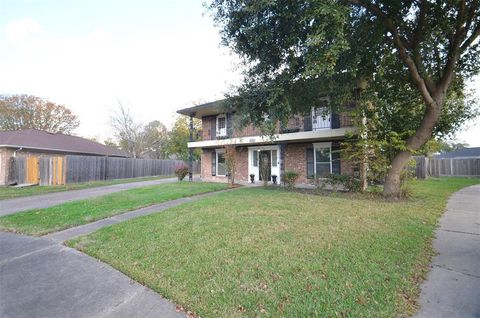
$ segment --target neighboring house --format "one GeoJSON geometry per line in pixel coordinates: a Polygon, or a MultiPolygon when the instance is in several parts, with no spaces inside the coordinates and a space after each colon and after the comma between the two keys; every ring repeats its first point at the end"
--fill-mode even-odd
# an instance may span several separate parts
{"type": "Polygon", "coordinates": [[[80,155],[118,157],[131,157],[127,152],[104,145],[84,138],[56,133],[51,133],[44,131],[33,129],[25,129],[27,130],[7,131],[0,131],[0,185],[5,185],[8,181],[10,158],[18,156],[34,157],[38,157],[42,155],[51,156],[62,157],[66,155],[80,155]]]}
{"type": "Polygon", "coordinates": [[[351,120],[348,116],[330,113],[327,101],[312,110],[308,116],[293,116],[284,128],[278,130],[273,139],[268,136],[264,136],[259,129],[251,125],[241,128],[237,128],[235,111],[225,111],[225,100],[204,104],[179,110],[179,114],[202,119],[202,141],[190,142],[188,148],[202,148],[201,165],[201,176],[203,180],[217,181],[226,180],[225,155],[225,145],[236,145],[236,172],[235,179],[239,181],[248,182],[250,175],[254,175],[255,181],[261,180],[260,173],[263,164],[267,164],[270,172],[269,181],[272,181],[271,175],[277,175],[277,182],[281,182],[285,171],[294,171],[300,174],[298,182],[307,184],[314,175],[322,176],[328,174],[353,174],[353,168],[341,157],[340,144],[348,131],[353,131],[351,120]],[[261,160],[265,156],[268,161],[261,160]]]}
{"type": "Polygon", "coordinates": [[[455,158],[459,159],[476,158],[480,158],[480,147],[473,147],[469,148],[463,148],[448,152],[439,154],[434,156],[437,159],[448,159],[455,158]]]}

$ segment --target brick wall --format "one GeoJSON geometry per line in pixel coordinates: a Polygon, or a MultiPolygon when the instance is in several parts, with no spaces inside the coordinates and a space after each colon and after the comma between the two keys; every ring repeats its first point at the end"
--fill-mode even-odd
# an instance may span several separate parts
{"type": "MultiPolygon", "coordinates": [[[[307,179],[306,172],[307,174],[306,149],[308,147],[313,147],[311,143],[303,143],[301,144],[290,144],[286,145],[285,154],[285,171],[294,171],[300,174],[299,175],[298,183],[311,183],[311,179],[307,179]]],[[[353,168],[351,164],[346,160],[341,158],[340,168],[342,174],[353,174],[353,168]]]]}
{"type": "Polygon", "coordinates": [[[207,116],[202,118],[202,135],[201,133],[202,140],[212,140],[211,131],[212,125],[212,121],[214,121],[216,120],[214,116],[207,116]]]}
{"type": "MultiPolygon", "coordinates": [[[[215,149],[203,149],[201,159],[201,176],[202,180],[206,181],[223,182],[228,182],[228,178],[224,176],[212,176],[212,160],[212,152],[215,152],[215,149]]],[[[236,166],[235,181],[248,181],[248,147],[238,147],[236,151],[236,166]]]]}
{"type": "MultiPolygon", "coordinates": [[[[251,124],[244,127],[240,127],[237,116],[234,115],[233,121],[233,137],[241,137],[258,136],[263,134],[260,129],[255,127],[251,124]]],[[[289,121],[284,129],[286,133],[291,132],[304,131],[304,116],[296,115],[289,119],[289,121]]],[[[216,116],[207,116],[202,118],[202,140],[212,140],[212,133],[215,134],[215,131],[211,132],[212,125],[212,121],[216,120],[216,116]]],[[[340,127],[352,126],[351,118],[347,115],[342,114],[340,117],[340,127]]],[[[276,133],[280,133],[280,125],[277,126],[276,133]]]]}
{"type": "Polygon", "coordinates": [[[6,185],[8,180],[8,178],[9,158],[13,155],[13,151],[9,149],[4,148],[0,148],[0,185],[6,185]]]}
{"type": "MultiPolygon", "coordinates": [[[[294,171],[299,173],[298,183],[310,184],[311,180],[307,178],[306,147],[313,147],[311,143],[302,143],[300,144],[287,144],[285,148],[285,171],[294,171]]],[[[237,166],[236,171],[235,180],[238,181],[248,182],[249,178],[248,173],[248,147],[238,147],[236,154],[236,162],[237,166]]],[[[203,180],[208,181],[227,182],[227,178],[222,176],[211,176],[211,155],[216,149],[203,149],[201,160],[201,176],[203,180]]],[[[353,174],[353,167],[345,160],[341,158],[341,174],[353,174]]]]}
{"type": "Polygon", "coordinates": [[[294,171],[300,174],[297,183],[309,183],[306,174],[307,169],[306,154],[306,147],[312,147],[311,143],[308,144],[287,144],[285,150],[285,171],[294,171]]]}

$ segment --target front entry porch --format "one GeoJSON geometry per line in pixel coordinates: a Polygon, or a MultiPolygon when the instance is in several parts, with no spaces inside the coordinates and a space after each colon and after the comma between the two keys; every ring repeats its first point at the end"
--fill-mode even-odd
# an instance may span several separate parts
{"type": "Polygon", "coordinates": [[[273,182],[275,178],[277,184],[281,184],[281,179],[280,168],[281,164],[280,159],[280,146],[276,145],[271,146],[257,146],[248,148],[248,172],[249,176],[254,174],[254,181],[262,181],[262,175],[261,171],[265,170],[268,182],[273,182]]]}

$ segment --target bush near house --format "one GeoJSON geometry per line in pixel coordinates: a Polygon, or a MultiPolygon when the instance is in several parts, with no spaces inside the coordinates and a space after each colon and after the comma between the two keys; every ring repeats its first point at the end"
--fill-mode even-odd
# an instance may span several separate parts
{"type": "Polygon", "coordinates": [[[186,177],[189,172],[189,168],[186,166],[180,166],[175,169],[175,174],[177,177],[179,181],[181,181],[186,177]]]}
{"type": "Polygon", "coordinates": [[[292,189],[294,188],[297,181],[299,177],[299,173],[292,171],[286,171],[284,175],[284,182],[287,187],[287,188],[292,189]]]}

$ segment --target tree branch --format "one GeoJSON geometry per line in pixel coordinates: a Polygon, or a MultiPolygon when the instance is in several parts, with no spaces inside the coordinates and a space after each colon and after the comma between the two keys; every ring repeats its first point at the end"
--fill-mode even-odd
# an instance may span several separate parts
{"type": "Polygon", "coordinates": [[[420,3],[420,8],[418,17],[417,21],[417,27],[416,27],[414,32],[413,33],[412,40],[409,45],[409,46],[413,51],[417,48],[421,41],[422,40],[423,30],[425,22],[426,14],[428,3],[426,0],[421,0],[420,3]]]}
{"type": "Polygon", "coordinates": [[[460,46],[466,35],[467,31],[463,26],[465,22],[465,13],[466,15],[465,0],[459,2],[459,5],[455,30],[455,33],[451,42],[446,62],[443,73],[438,86],[440,93],[445,94],[453,78],[456,65],[458,60],[461,53],[461,48],[460,46]]]}
{"type": "MultiPolygon", "coordinates": [[[[394,45],[396,46],[401,60],[405,63],[414,82],[426,103],[427,107],[436,108],[437,106],[423,77],[421,76],[415,63],[411,56],[409,55],[396,27],[392,19],[380,9],[377,5],[360,0],[350,0],[350,3],[361,6],[375,15],[382,20],[389,32],[392,33],[394,45]]],[[[435,90],[432,86],[432,92],[435,90]]]]}
{"type": "Polygon", "coordinates": [[[477,25],[472,33],[469,38],[468,38],[461,44],[460,49],[460,53],[462,53],[477,39],[480,35],[480,23],[477,25]]]}

